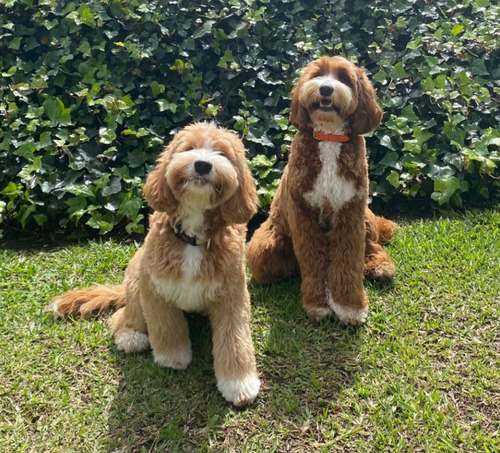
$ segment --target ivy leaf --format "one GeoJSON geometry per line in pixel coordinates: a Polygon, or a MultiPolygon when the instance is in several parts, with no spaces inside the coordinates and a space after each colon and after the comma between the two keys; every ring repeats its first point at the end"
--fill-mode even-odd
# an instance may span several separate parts
{"type": "Polygon", "coordinates": [[[488,75],[489,73],[486,67],[484,60],[478,58],[473,60],[470,66],[471,72],[472,74],[477,75],[488,75]]]}
{"type": "Polygon", "coordinates": [[[63,125],[67,125],[71,124],[70,109],[65,107],[63,103],[59,98],[55,97],[48,97],[42,104],[43,107],[46,114],[53,123],[63,125]]]}
{"type": "Polygon", "coordinates": [[[434,191],[431,195],[432,199],[436,201],[441,205],[448,203],[450,199],[455,193],[461,189],[461,184],[457,177],[453,176],[449,177],[439,178],[434,181],[434,191]]]}
{"type": "Polygon", "coordinates": [[[394,170],[390,172],[390,173],[386,178],[389,183],[395,188],[397,189],[399,186],[400,185],[399,180],[399,174],[395,171],[394,170]]]}
{"type": "Polygon", "coordinates": [[[109,184],[101,189],[101,194],[106,197],[120,192],[122,187],[120,178],[118,177],[112,177],[109,182],[109,184]]]}
{"type": "Polygon", "coordinates": [[[192,36],[195,40],[211,32],[213,26],[215,22],[214,20],[208,20],[202,24],[202,26],[193,32],[192,36]]]}
{"type": "Polygon", "coordinates": [[[116,138],[117,137],[115,131],[109,128],[105,127],[101,127],[99,130],[99,143],[106,144],[111,144],[116,138]]]}
{"type": "Polygon", "coordinates": [[[154,97],[156,97],[160,94],[164,93],[165,91],[165,85],[161,84],[156,81],[153,81],[150,85],[150,87],[154,97]]]}
{"type": "Polygon", "coordinates": [[[142,199],[138,197],[134,197],[123,201],[120,206],[119,212],[127,217],[127,218],[132,219],[136,218],[142,206],[142,199]]]}
{"type": "Polygon", "coordinates": [[[159,99],[155,101],[156,103],[159,107],[159,111],[162,112],[167,110],[173,113],[176,113],[177,109],[177,105],[175,103],[171,103],[165,99],[159,99]]]}
{"type": "Polygon", "coordinates": [[[36,143],[30,142],[24,142],[18,149],[14,151],[14,155],[20,156],[31,162],[33,158],[34,153],[37,148],[37,147],[36,143]]]}

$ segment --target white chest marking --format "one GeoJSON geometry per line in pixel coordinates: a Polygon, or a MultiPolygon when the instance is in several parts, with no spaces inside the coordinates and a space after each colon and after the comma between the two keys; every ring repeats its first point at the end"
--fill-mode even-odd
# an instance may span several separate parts
{"type": "Polygon", "coordinates": [[[338,167],[337,159],[340,153],[342,144],[333,142],[320,142],[319,145],[320,158],[322,165],[320,172],[311,191],[305,194],[305,198],[313,207],[317,207],[321,210],[326,199],[334,211],[337,211],[356,194],[356,190],[352,181],[348,181],[337,173],[338,167]]]}
{"type": "Polygon", "coordinates": [[[183,255],[183,259],[181,268],[185,278],[190,278],[194,277],[199,273],[203,254],[202,248],[198,246],[187,245],[184,249],[183,255]]]}
{"type": "Polygon", "coordinates": [[[158,293],[165,298],[167,302],[175,304],[179,308],[185,311],[194,312],[201,312],[205,311],[205,304],[207,300],[212,300],[216,297],[216,293],[218,288],[218,283],[213,281],[201,280],[199,274],[203,255],[203,251],[201,247],[186,245],[181,266],[182,272],[182,278],[173,280],[167,279],[160,279],[151,274],[151,279],[158,293]]]}

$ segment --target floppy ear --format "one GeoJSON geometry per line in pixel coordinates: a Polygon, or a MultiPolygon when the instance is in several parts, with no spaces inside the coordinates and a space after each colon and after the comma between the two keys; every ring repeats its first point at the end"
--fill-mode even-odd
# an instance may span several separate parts
{"type": "Polygon", "coordinates": [[[229,200],[224,203],[221,208],[221,214],[225,223],[230,224],[246,224],[253,216],[257,211],[257,205],[258,199],[254,180],[250,171],[246,163],[245,154],[245,149],[242,142],[238,137],[234,136],[231,140],[232,147],[237,157],[237,162],[235,168],[237,175],[239,185],[236,191],[229,200]]]}
{"type": "Polygon", "coordinates": [[[299,130],[304,130],[309,128],[310,119],[307,111],[300,103],[300,94],[302,86],[305,82],[306,78],[306,75],[308,71],[308,67],[306,67],[303,74],[298,81],[293,89],[292,94],[292,98],[290,115],[289,117],[291,124],[295,126],[299,130]]]}
{"type": "Polygon", "coordinates": [[[350,129],[350,133],[354,135],[361,135],[369,132],[375,129],[380,123],[382,119],[383,112],[377,103],[375,96],[375,91],[371,83],[368,79],[363,69],[356,67],[358,79],[357,83],[358,103],[356,111],[348,117],[350,129]]]}
{"type": "Polygon", "coordinates": [[[170,162],[173,152],[173,147],[172,143],[167,147],[166,147],[158,159],[155,167],[152,172],[148,175],[143,189],[143,193],[150,207],[156,211],[171,212],[175,210],[178,204],[171,189],[168,185],[166,179],[166,172],[169,161],[170,162]]]}

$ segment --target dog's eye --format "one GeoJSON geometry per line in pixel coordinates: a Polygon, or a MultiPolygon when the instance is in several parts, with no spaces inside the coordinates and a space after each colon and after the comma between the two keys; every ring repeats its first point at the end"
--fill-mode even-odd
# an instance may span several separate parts
{"type": "Polygon", "coordinates": [[[341,75],[339,78],[339,81],[344,84],[349,85],[351,84],[351,80],[346,76],[341,75]]]}

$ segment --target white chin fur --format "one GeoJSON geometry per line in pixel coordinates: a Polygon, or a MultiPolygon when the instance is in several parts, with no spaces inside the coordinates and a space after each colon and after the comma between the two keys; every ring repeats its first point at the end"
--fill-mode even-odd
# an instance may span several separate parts
{"type": "Polygon", "coordinates": [[[190,346],[189,348],[182,351],[177,351],[173,354],[168,355],[164,354],[160,354],[153,350],[154,362],[161,366],[181,370],[186,369],[191,361],[192,357],[192,351],[190,346]]]}
{"type": "Polygon", "coordinates": [[[138,332],[130,332],[120,335],[115,341],[116,345],[119,350],[122,350],[127,353],[138,352],[142,351],[149,348],[149,340],[148,335],[138,332]]]}
{"type": "Polygon", "coordinates": [[[225,399],[236,406],[242,406],[247,405],[253,402],[257,396],[260,388],[260,379],[254,375],[250,375],[240,379],[228,379],[217,377],[217,387],[225,399]]]}

